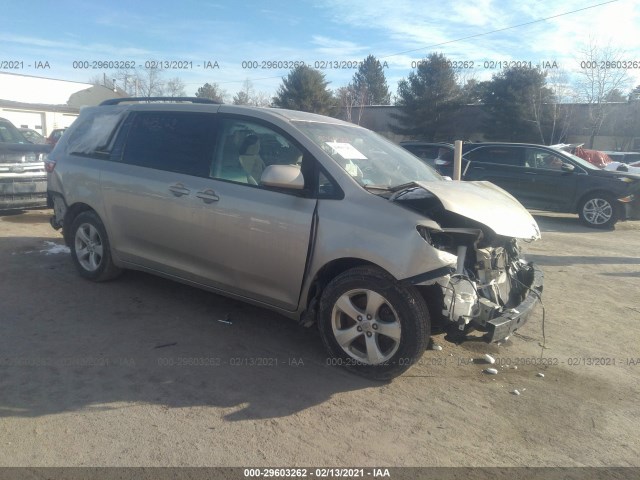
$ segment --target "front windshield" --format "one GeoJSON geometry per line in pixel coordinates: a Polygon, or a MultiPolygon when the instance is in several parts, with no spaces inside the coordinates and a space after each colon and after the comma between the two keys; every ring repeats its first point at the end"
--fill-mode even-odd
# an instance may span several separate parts
{"type": "Polygon", "coordinates": [[[581,158],[575,155],[560,149],[552,147],[553,148],[557,151],[561,152],[564,156],[571,158],[574,162],[578,163],[581,167],[592,170],[601,170],[600,168],[581,158]]]}
{"type": "Polygon", "coordinates": [[[301,121],[294,124],[300,130],[321,148],[353,178],[362,186],[390,188],[416,181],[438,181],[443,179],[438,173],[407,151],[370,130],[354,126],[301,121]]]}

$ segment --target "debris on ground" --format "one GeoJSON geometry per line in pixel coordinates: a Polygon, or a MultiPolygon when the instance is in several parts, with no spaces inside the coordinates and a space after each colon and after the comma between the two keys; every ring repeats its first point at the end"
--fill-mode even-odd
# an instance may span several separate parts
{"type": "Polygon", "coordinates": [[[511,392],[511,393],[517,396],[519,396],[521,394],[519,390],[515,389],[511,392]]]}
{"type": "Polygon", "coordinates": [[[488,354],[485,354],[483,357],[484,361],[490,364],[494,364],[496,360],[495,359],[495,358],[488,354]]]}
{"type": "Polygon", "coordinates": [[[433,344],[435,345],[432,346],[432,350],[441,351],[443,349],[442,346],[438,345],[433,344]]]}
{"type": "Polygon", "coordinates": [[[65,245],[61,245],[54,242],[48,241],[43,242],[47,248],[40,250],[40,253],[44,253],[47,255],[64,253],[62,254],[69,254],[71,249],[65,245]]]}
{"type": "Polygon", "coordinates": [[[495,375],[498,373],[498,370],[494,368],[486,368],[488,369],[484,369],[483,372],[488,374],[495,375]]]}
{"type": "Polygon", "coordinates": [[[545,377],[544,373],[540,373],[542,372],[536,374],[538,375],[535,376],[543,378],[545,377]]]}

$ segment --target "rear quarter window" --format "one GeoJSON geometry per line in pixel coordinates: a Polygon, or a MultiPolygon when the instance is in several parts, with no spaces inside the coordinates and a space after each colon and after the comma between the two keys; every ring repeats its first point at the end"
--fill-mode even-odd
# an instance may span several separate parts
{"type": "Polygon", "coordinates": [[[124,112],[105,112],[92,116],[76,120],[77,124],[69,135],[67,146],[67,152],[71,154],[82,155],[91,155],[103,153],[107,153],[107,148],[116,128],[124,116],[124,112]]]}

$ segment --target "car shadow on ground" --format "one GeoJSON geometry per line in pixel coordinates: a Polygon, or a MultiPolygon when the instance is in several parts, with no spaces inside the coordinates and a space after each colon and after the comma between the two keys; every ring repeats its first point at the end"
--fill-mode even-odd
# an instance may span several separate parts
{"type": "Polygon", "coordinates": [[[115,281],[98,284],[80,278],[64,248],[52,249],[51,238],[0,238],[0,262],[3,280],[0,284],[0,296],[3,300],[3,333],[0,337],[0,416],[34,417],[64,412],[121,408],[121,404],[156,404],[171,408],[210,406],[222,409],[221,415],[229,421],[288,416],[327,401],[343,392],[385,385],[364,379],[333,365],[327,357],[316,329],[299,327],[295,322],[273,312],[144,273],[128,271],[115,281]]]}

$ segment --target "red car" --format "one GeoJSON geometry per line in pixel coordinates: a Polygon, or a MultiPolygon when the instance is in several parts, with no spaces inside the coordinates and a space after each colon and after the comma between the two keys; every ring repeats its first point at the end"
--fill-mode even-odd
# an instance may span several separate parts
{"type": "Polygon", "coordinates": [[[56,145],[56,144],[66,129],[54,129],[46,140],[46,143],[52,145],[56,145]]]}

